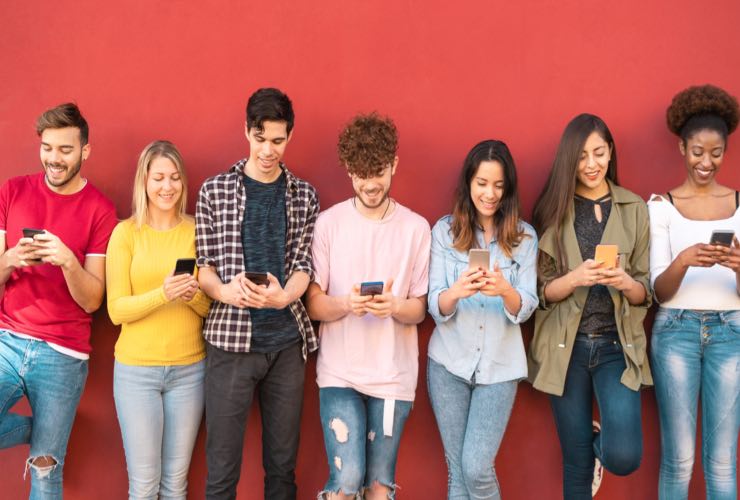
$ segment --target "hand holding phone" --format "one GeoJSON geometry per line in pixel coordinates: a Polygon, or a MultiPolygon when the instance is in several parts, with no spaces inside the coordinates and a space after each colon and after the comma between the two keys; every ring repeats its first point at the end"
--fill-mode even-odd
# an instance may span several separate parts
{"type": "Polygon", "coordinates": [[[490,268],[490,251],[487,249],[483,249],[473,248],[469,250],[469,269],[478,270],[476,269],[489,270],[490,268]]]}
{"type": "Polygon", "coordinates": [[[387,280],[383,286],[380,294],[375,294],[372,296],[372,300],[368,301],[365,306],[367,311],[368,312],[379,318],[387,318],[393,315],[398,306],[398,299],[392,294],[393,278],[387,280]]]}
{"type": "Polygon", "coordinates": [[[256,285],[260,285],[265,287],[269,287],[270,283],[266,272],[252,272],[246,271],[244,274],[246,278],[256,285]]]}
{"type": "Polygon", "coordinates": [[[196,262],[196,258],[179,258],[176,262],[175,270],[174,271],[174,275],[187,274],[193,275],[195,270],[196,262]]]}
{"type": "MultiPolygon", "coordinates": [[[[36,235],[45,233],[45,230],[41,229],[29,228],[22,228],[23,238],[29,238],[33,240],[36,235]]],[[[22,260],[31,263],[38,263],[42,262],[40,258],[24,258],[20,260],[22,260]]],[[[33,245],[31,242],[29,245],[33,245]]]]}

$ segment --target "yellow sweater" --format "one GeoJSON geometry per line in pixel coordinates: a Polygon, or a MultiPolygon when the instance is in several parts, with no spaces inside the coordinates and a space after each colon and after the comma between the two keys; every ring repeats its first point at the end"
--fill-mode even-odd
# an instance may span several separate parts
{"type": "Polygon", "coordinates": [[[202,319],[207,314],[211,301],[200,289],[189,303],[181,300],[168,301],[163,290],[164,279],[174,270],[177,258],[195,258],[195,226],[193,220],[185,219],[174,228],[162,231],[156,230],[145,224],[139,230],[131,219],[120,222],[113,231],[108,245],[106,263],[107,289],[107,303],[109,315],[114,325],[122,324],[121,333],[115,347],[115,357],[117,361],[129,365],[147,366],[192,364],[205,358],[205,349],[202,334],[202,319]]]}

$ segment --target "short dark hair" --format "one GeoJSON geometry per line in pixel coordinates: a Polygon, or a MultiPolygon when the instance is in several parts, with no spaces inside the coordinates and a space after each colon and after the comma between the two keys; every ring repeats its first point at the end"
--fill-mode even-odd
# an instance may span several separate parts
{"type": "Polygon", "coordinates": [[[40,137],[45,129],[56,129],[70,127],[79,128],[81,145],[83,146],[88,143],[89,135],[89,130],[87,122],[81,113],[78,107],[75,103],[64,103],[48,110],[39,116],[36,122],[36,131],[40,137]]]}
{"type": "Polygon", "coordinates": [[[246,108],[246,120],[248,129],[255,128],[262,132],[264,121],[282,121],[286,122],[286,130],[289,135],[292,130],[294,125],[294,113],[291,101],[285,93],[275,88],[261,88],[250,96],[246,108]]]}
{"type": "Polygon", "coordinates": [[[381,116],[374,112],[369,114],[356,116],[347,124],[340,134],[338,144],[338,154],[340,162],[346,167],[349,173],[364,179],[381,175],[384,169],[393,163],[398,149],[398,134],[396,126],[390,118],[381,116]]]}

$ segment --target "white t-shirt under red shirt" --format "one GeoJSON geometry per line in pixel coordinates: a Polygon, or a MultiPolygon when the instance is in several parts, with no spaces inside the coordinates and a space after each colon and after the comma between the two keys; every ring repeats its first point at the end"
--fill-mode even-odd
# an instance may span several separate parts
{"type": "MultiPolygon", "coordinates": [[[[65,195],[54,192],[46,185],[44,173],[11,178],[0,187],[0,230],[5,234],[6,248],[13,248],[23,236],[22,228],[44,229],[59,237],[83,265],[87,256],[96,255],[104,256],[110,235],[117,222],[115,209],[111,201],[89,183],[76,193],[65,195]]],[[[0,301],[0,328],[22,335],[29,336],[78,353],[86,354],[91,351],[90,334],[91,317],[72,298],[60,267],[48,263],[15,269],[6,283],[0,301]]]]}
{"type": "MultiPolygon", "coordinates": [[[[392,290],[395,296],[406,298],[424,296],[428,289],[428,270],[431,236],[429,224],[424,218],[396,202],[394,210],[382,220],[371,220],[358,213],[350,199],[340,203],[321,213],[316,223],[312,249],[316,284],[330,296],[348,295],[353,285],[361,282],[394,280],[392,290]]],[[[418,372],[418,342],[416,325],[405,325],[391,318],[380,319],[368,313],[361,318],[351,313],[337,321],[321,322],[319,352],[317,366],[317,382],[320,387],[348,387],[370,396],[383,399],[414,401],[418,372]]]]}

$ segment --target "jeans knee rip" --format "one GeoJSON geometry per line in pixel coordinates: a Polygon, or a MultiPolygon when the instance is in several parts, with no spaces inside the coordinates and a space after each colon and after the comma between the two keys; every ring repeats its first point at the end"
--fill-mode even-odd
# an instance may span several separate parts
{"type": "Polygon", "coordinates": [[[375,431],[370,430],[368,434],[368,440],[371,442],[373,442],[376,436],[376,435],[375,431]]]}
{"type": "Polygon", "coordinates": [[[349,430],[346,424],[341,419],[337,418],[332,418],[329,424],[329,427],[334,433],[336,440],[340,443],[346,443],[348,440],[349,430]]]}
{"type": "Polygon", "coordinates": [[[400,489],[400,487],[397,483],[387,484],[383,483],[376,479],[370,483],[371,486],[363,488],[363,493],[371,488],[375,484],[388,488],[389,490],[386,497],[390,500],[395,500],[395,495],[396,489],[400,489]]]}
{"type": "Polygon", "coordinates": [[[362,500],[361,491],[353,493],[349,493],[345,492],[341,487],[335,491],[326,490],[320,491],[317,495],[317,500],[324,500],[328,499],[328,494],[333,493],[341,493],[345,495],[353,495],[355,500],[362,500]]]}
{"type": "Polygon", "coordinates": [[[40,456],[30,457],[26,460],[23,478],[26,479],[29,469],[31,469],[35,472],[38,479],[45,479],[54,471],[59,464],[59,461],[54,457],[50,455],[38,455],[40,456]],[[51,465],[43,466],[36,465],[34,462],[40,458],[45,458],[54,462],[51,465]]]}

